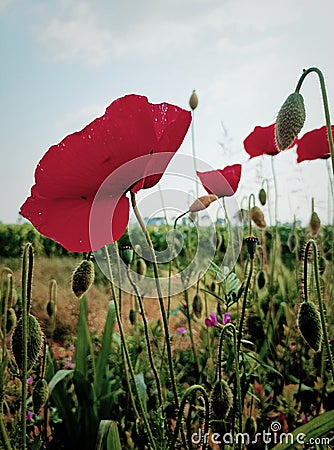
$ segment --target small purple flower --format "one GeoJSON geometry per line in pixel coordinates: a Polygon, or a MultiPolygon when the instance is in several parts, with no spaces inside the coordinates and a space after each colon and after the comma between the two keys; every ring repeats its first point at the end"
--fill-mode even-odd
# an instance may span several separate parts
{"type": "Polygon", "coordinates": [[[180,334],[185,334],[187,330],[186,329],[185,327],[178,327],[177,329],[177,333],[180,334]]]}
{"type": "Polygon", "coordinates": [[[70,361],[65,361],[64,366],[65,369],[73,369],[74,367],[74,363],[70,361]]]}
{"type": "Polygon", "coordinates": [[[28,379],[27,377],[26,383],[29,385],[31,385],[32,384],[34,380],[32,376],[31,375],[28,379]]]}
{"type": "Polygon", "coordinates": [[[218,325],[216,324],[218,324],[216,315],[212,312],[210,312],[210,318],[206,318],[205,321],[205,325],[209,327],[216,326],[218,325]]]}
{"type": "Polygon", "coordinates": [[[230,313],[224,313],[223,318],[223,324],[225,325],[231,322],[231,317],[230,313]]]}
{"type": "Polygon", "coordinates": [[[76,348],[74,344],[70,344],[69,347],[69,351],[74,352],[75,352],[76,348]]]}
{"type": "Polygon", "coordinates": [[[33,419],[34,413],[31,411],[27,411],[26,415],[26,419],[27,421],[31,421],[33,419]]]}
{"type": "Polygon", "coordinates": [[[303,424],[307,423],[308,421],[308,419],[306,415],[304,415],[306,414],[302,415],[302,419],[301,419],[303,424]]]}

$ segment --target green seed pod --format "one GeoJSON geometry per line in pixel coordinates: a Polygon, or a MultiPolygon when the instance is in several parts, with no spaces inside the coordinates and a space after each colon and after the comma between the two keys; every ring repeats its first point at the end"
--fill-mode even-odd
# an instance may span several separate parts
{"type": "Polygon", "coordinates": [[[259,207],[255,206],[251,209],[250,213],[250,217],[256,225],[260,228],[264,228],[266,227],[266,223],[263,212],[261,211],[259,207]]]}
{"type": "Polygon", "coordinates": [[[265,205],[267,200],[267,196],[266,192],[262,187],[259,192],[259,200],[262,206],[264,206],[265,205]]]}
{"type": "Polygon", "coordinates": [[[201,318],[203,307],[203,301],[201,296],[199,295],[201,294],[196,294],[194,297],[192,305],[193,310],[194,314],[198,319],[201,318]]]}
{"type": "Polygon", "coordinates": [[[94,265],[92,261],[83,260],[79,265],[74,271],[72,277],[72,289],[75,295],[79,298],[90,288],[93,283],[95,275],[94,265]]]}
{"type": "Polygon", "coordinates": [[[302,95],[295,91],[294,93],[290,94],[282,106],[277,116],[275,130],[276,144],[279,150],[286,150],[293,142],[302,128],[304,124],[306,116],[304,102],[302,95]]]}
{"type": "Polygon", "coordinates": [[[320,219],[318,215],[314,210],[311,215],[311,216],[309,224],[310,230],[312,235],[314,236],[318,234],[320,229],[321,223],[320,219]]]}
{"type": "Polygon", "coordinates": [[[264,271],[262,270],[258,272],[257,279],[257,285],[259,289],[261,289],[265,286],[266,282],[266,275],[264,271]]]}
{"type": "Polygon", "coordinates": [[[39,378],[41,379],[38,379],[34,386],[32,397],[34,413],[38,414],[40,410],[45,404],[48,398],[48,385],[47,381],[43,378],[39,378]]]}
{"type": "Polygon", "coordinates": [[[119,249],[119,254],[124,263],[128,266],[130,265],[133,259],[134,253],[134,251],[132,247],[130,246],[125,246],[119,249]]]}
{"type": "Polygon", "coordinates": [[[194,110],[197,108],[198,104],[198,98],[196,93],[194,89],[193,91],[190,98],[189,103],[189,105],[193,111],[194,110]]]}
{"type": "Polygon", "coordinates": [[[291,232],[288,237],[288,239],[287,244],[289,249],[291,253],[295,252],[295,251],[297,247],[298,240],[297,236],[295,232],[291,232]]]}
{"type": "Polygon", "coordinates": [[[15,311],[12,307],[11,307],[7,309],[6,328],[6,334],[9,334],[13,330],[15,326],[17,321],[17,317],[15,311]]]}
{"type": "Polygon", "coordinates": [[[245,243],[246,241],[247,248],[250,258],[250,259],[254,259],[255,251],[256,253],[257,246],[259,242],[256,236],[249,236],[245,238],[245,243]]]}
{"type": "Polygon", "coordinates": [[[136,272],[142,276],[146,276],[147,266],[145,262],[144,259],[140,258],[139,258],[136,263],[136,272]]]}
{"type": "Polygon", "coordinates": [[[323,337],[323,333],[321,323],[321,319],[320,314],[314,303],[310,301],[302,303],[299,310],[297,321],[299,330],[302,336],[312,349],[318,352],[321,347],[323,337]]]}
{"type": "Polygon", "coordinates": [[[50,300],[47,304],[46,311],[47,309],[47,314],[48,314],[50,318],[54,317],[56,313],[56,305],[54,301],[50,300]]]}
{"type": "Polygon", "coordinates": [[[213,419],[222,420],[226,418],[232,406],[233,396],[232,392],[225,380],[220,380],[222,381],[218,381],[214,384],[210,399],[211,403],[211,410],[213,419]]]}
{"type": "MultiPolygon", "coordinates": [[[[27,369],[28,371],[32,369],[42,348],[43,340],[43,334],[40,326],[37,320],[33,315],[29,314],[27,320],[27,352],[28,356],[27,361],[27,369]]],[[[17,365],[21,371],[23,367],[22,348],[22,318],[20,318],[16,325],[12,335],[12,351],[17,365]]]]}
{"type": "Polygon", "coordinates": [[[136,311],[132,309],[130,309],[129,314],[129,318],[131,325],[135,325],[136,321],[136,311]]]}

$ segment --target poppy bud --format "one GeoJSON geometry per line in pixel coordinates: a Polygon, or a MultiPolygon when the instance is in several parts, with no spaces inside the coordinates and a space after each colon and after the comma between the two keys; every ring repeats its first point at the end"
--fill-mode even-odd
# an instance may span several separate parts
{"type": "Polygon", "coordinates": [[[266,223],[263,212],[261,211],[259,207],[255,206],[251,209],[250,213],[250,217],[256,225],[260,228],[264,228],[266,227],[266,223]]]}
{"type": "Polygon", "coordinates": [[[314,210],[311,215],[310,221],[309,224],[310,229],[313,236],[317,235],[320,229],[321,223],[320,219],[318,215],[314,210]]]}
{"type": "Polygon", "coordinates": [[[83,260],[79,265],[74,271],[72,277],[72,289],[75,295],[79,298],[92,286],[94,280],[95,274],[94,266],[93,261],[83,260]]]}
{"type": "Polygon", "coordinates": [[[6,334],[8,334],[13,330],[15,326],[17,321],[17,317],[15,311],[12,307],[11,307],[7,309],[6,328],[6,334]]]}
{"type": "Polygon", "coordinates": [[[196,212],[206,209],[210,204],[218,199],[217,195],[211,194],[207,194],[209,195],[202,196],[196,199],[192,204],[189,209],[189,211],[193,213],[196,212]]]}
{"type": "Polygon", "coordinates": [[[210,286],[210,290],[213,292],[215,292],[216,288],[216,284],[213,280],[210,286]]]}
{"type": "Polygon", "coordinates": [[[320,276],[321,274],[322,276],[325,271],[327,262],[326,264],[326,258],[323,256],[322,255],[319,259],[319,270],[320,276]]]}
{"type": "MultiPolygon", "coordinates": [[[[33,315],[29,314],[27,320],[27,371],[31,370],[36,361],[39,354],[42,348],[43,338],[43,334],[40,326],[37,320],[33,315]]],[[[22,341],[23,328],[22,325],[22,317],[17,323],[12,335],[12,350],[16,363],[20,370],[24,369],[23,368],[22,341]]]]}
{"type": "Polygon", "coordinates": [[[196,294],[194,297],[192,306],[194,314],[198,319],[202,317],[201,316],[203,308],[203,301],[201,296],[199,295],[201,294],[196,294]]]}
{"type": "Polygon", "coordinates": [[[38,414],[40,410],[45,404],[48,398],[48,384],[45,378],[41,378],[36,381],[33,391],[32,396],[32,397],[34,412],[36,414],[38,414]]]}
{"type": "Polygon", "coordinates": [[[292,253],[294,252],[297,246],[298,239],[296,234],[297,233],[293,232],[289,234],[288,240],[287,244],[290,251],[292,253]]]}
{"type": "Polygon", "coordinates": [[[258,273],[257,278],[257,284],[259,289],[261,289],[265,286],[266,282],[266,276],[264,271],[262,270],[258,273]]]}
{"type": "Polygon", "coordinates": [[[252,416],[251,416],[247,418],[245,424],[245,433],[247,433],[247,435],[251,437],[256,435],[257,430],[257,423],[254,417],[252,416]]]}
{"type": "Polygon", "coordinates": [[[267,196],[266,192],[262,187],[259,192],[259,200],[262,206],[264,206],[265,205],[267,200],[267,196]]]}
{"type": "Polygon", "coordinates": [[[214,385],[211,394],[210,398],[211,404],[212,418],[219,420],[223,420],[227,417],[232,405],[233,394],[232,394],[231,390],[225,380],[218,381],[214,385]]]}
{"type": "Polygon", "coordinates": [[[139,258],[136,263],[136,271],[139,275],[144,276],[145,276],[147,270],[147,266],[144,260],[145,259],[139,258]]]}
{"type": "Polygon", "coordinates": [[[192,110],[195,110],[197,108],[198,104],[198,98],[196,93],[194,89],[193,91],[190,98],[189,103],[190,106],[192,110]]]}
{"type": "Polygon", "coordinates": [[[248,254],[249,252],[250,259],[254,259],[255,251],[256,253],[257,246],[259,242],[257,237],[253,236],[249,236],[245,238],[248,254]]]}
{"type": "Polygon", "coordinates": [[[124,263],[128,266],[130,265],[133,259],[134,253],[133,248],[130,246],[125,246],[119,249],[119,254],[124,263]]]}
{"type": "Polygon", "coordinates": [[[131,325],[135,325],[136,321],[136,311],[132,309],[130,309],[129,314],[129,318],[131,325]]]}
{"type": "Polygon", "coordinates": [[[317,352],[320,350],[323,337],[323,333],[321,323],[321,319],[320,314],[314,303],[310,301],[302,303],[299,310],[297,321],[299,330],[304,340],[308,343],[311,348],[317,352]]]}
{"type": "Polygon", "coordinates": [[[276,145],[279,150],[286,150],[294,141],[304,124],[306,116],[304,102],[302,95],[295,91],[294,93],[290,94],[282,106],[277,116],[275,129],[276,145]]]}
{"type": "Polygon", "coordinates": [[[50,300],[47,304],[46,310],[48,315],[50,318],[54,316],[55,316],[56,312],[56,305],[54,301],[50,300]]]}

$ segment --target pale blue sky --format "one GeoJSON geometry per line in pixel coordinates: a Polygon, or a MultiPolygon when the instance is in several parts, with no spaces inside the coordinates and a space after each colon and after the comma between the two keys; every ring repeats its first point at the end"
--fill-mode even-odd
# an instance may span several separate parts
{"type": "MultiPolygon", "coordinates": [[[[242,147],[242,140],[258,125],[268,125],[273,122],[281,104],[294,89],[303,68],[317,66],[323,70],[327,83],[330,105],[334,104],[333,24],[334,6],[333,1],[208,0],[77,1],[71,0],[48,1],[0,0],[1,96],[1,175],[0,222],[16,222],[19,208],[29,194],[36,164],[50,146],[58,142],[66,135],[83,127],[97,116],[115,99],[131,92],[145,95],[153,102],[167,101],[186,108],[192,89],[196,89],[200,101],[195,118],[197,156],[216,169],[238,162],[243,163],[243,175],[237,197],[240,201],[246,195],[259,190],[262,176],[271,178],[270,157],[259,158],[249,161],[242,147]],[[224,141],[225,150],[218,144],[224,141]]],[[[299,219],[308,219],[312,194],[322,221],[328,221],[328,176],[325,160],[298,164],[293,150],[275,157],[279,197],[279,220],[291,220],[295,213],[299,219]]],[[[325,124],[319,87],[315,74],[306,79],[302,89],[307,111],[307,119],[302,133],[325,124]]],[[[179,152],[191,155],[191,136],[189,132],[179,152]]],[[[180,176],[180,190],[192,189],[180,176]]],[[[162,189],[169,184],[165,179],[162,189]]]]}

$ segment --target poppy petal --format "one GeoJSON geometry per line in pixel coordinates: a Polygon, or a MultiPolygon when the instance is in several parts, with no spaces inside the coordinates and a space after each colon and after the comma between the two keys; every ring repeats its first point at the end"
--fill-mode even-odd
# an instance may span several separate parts
{"type": "Polygon", "coordinates": [[[243,143],[246,151],[250,156],[251,158],[265,154],[271,155],[275,155],[279,153],[279,151],[276,146],[275,139],[275,123],[264,127],[260,126],[256,126],[252,132],[247,136],[243,143]]]}
{"type": "Polygon", "coordinates": [[[213,194],[219,197],[232,196],[237,190],[241,175],[241,164],[237,164],[228,166],[221,170],[215,170],[204,172],[196,172],[201,181],[203,186],[209,194],[213,194]]]}
{"type": "MultiPolygon", "coordinates": [[[[297,162],[299,163],[306,160],[314,160],[319,158],[326,159],[330,157],[330,151],[327,134],[327,129],[325,125],[319,129],[316,129],[306,133],[297,142],[297,162]]],[[[332,124],[331,128],[333,137],[334,135],[334,127],[332,124]]]]}

